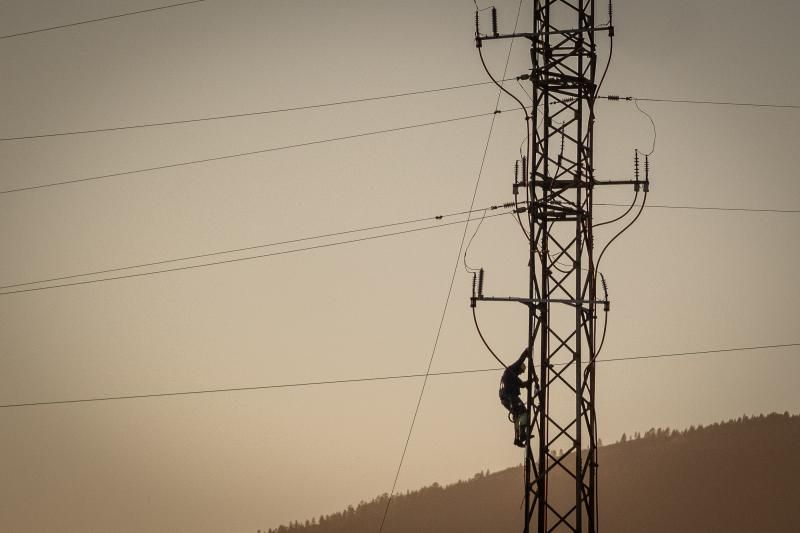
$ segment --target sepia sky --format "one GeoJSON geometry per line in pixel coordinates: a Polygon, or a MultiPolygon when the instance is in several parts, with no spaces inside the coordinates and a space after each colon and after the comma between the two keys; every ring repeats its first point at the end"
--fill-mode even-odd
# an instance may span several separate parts
{"type": "MultiPolygon", "coordinates": [[[[0,404],[227,388],[424,373],[434,342],[464,227],[451,227],[197,269],[0,296],[0,404]]],[[[0,409],[0,529],[6,531],[251,532],[336,511],[390,490],[422,382],[420,378],[308,387],[0,409]]],[[[487,81],[473,44],[474,5],[471,0],[406,0],[210,0],[192,5],[0,40],[0,138],[295,107],[487,81]]],[[[4,286],[463,211],[468,208],[492,119],[487,117],[48,188],[0,194],[0,285],[4,286]]],[[[612,302],[604,358],[800,342],[797,321],[800,214],[652,209],[610,249],[603,263],[612,302]]],[[[798,104],[799,65],[794,34],[800,6],[794,1],[617,0],[613,62],[602,93],[651,98],[798,104]]],[[[492,112],[498,91],[486,86],[317,109],[121,131],[0,142],[0,190],[16,189],[492,112]]],[[[800,110],[641,102],[656,124],[651,204],[800,210],[800,110]]],[[[597,365],[599,435],[604,442],[653,427],[686,427],[764,411],[800,412],[800,354],[797,347],[597,365]]],[[[397,487],[401,491],[519,464],[523,460],[497,395],[498,373],[430,377],[397,487]]],[[[487,269],[486,293],[509,295],[525,291],[527,246],[511,216],[486,219],[469,250],[469,263],[487,269]]],[[[650,150],[652,125],[630,102],[597,103],[596,176],[608,179],[630,178],[634,148],[650,150]]],[[[0,4],[0,36],[169,4],[152,0],[3,0],[0,4]]],[[[460,266],[432,366],[433,373],[493,366],[475,331],[468,306],[471,278],[460,266]]],[[[508,202],[524,123],[517,112],[497,116],[475,206],[508,202]]],[[[525,342],[525,308],[501,305],[479,308],[484,334],[506,359],[514,359],[525,342]]],[[[489,67],[500,76],[508,50],[506,41],[485,47],[489,67]]],[[[528,72],[528,50],[520,40],[512,51],[509,76],[528,72]]],[[[206,258],[231,259],[341,240],[351,236],[206,258]]],[[[512,30],[518,1],[498,0],[500,27],[512,30]]],[[[602,189],[596,202],[629,203],[631,191],[602,189]]],[[[597,207],[596,218],[614,217],[620,208],[597,207]]],[[[523,1],[521,24],[530,25],[530,0],[523,1]]],[[[608,56],[607,38],[600,38],[601,62],[608,56]]]]}

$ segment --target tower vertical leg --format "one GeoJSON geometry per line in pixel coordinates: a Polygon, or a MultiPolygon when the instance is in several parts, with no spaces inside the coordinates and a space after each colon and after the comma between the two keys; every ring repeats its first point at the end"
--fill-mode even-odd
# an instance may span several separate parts
{"type": "Polygon", "coordinates": [[[482,36],[476,26],[476,44],[495,39],[524,38],[530,40],[531,72],[525,78],[532,82],[531,117],[526,116],[529,138],[522,183],[527,194],[527,233],[529,237],[529,284],[527,298],[489,298],[473,295],[473,305],[476,300],[515,301],[528,305],[528,379],[536,385],[528,389],[526,404],[531,430],[525,448],[524,483],[524,533],[563,531],[594,533],[597,529],[596,510],[596,434],[594,360],[596,353],[596,282],[592,233],[594,108],[596,93],[596,32],[612,30],[610,26],[595,28],[594,0],[533,0],[532,32],[501,36],[495,26],[491,35],[482,36]],[[551,482],[569,487],[568,496],[550,491],[551,482]]]}
{"type": "Polygon", "coordinates": [[[534,528],[540,533],[555,531],[592,532],[596,530],[594,500],[596,477],[596,448],[594,426],[594,368],[592,364],[595,352],[595,284],[591,241],[593,169],[592,164],[595,85],[594,1],[535,0],[531,55],[533,96],[532,144],[528,184],[531,201],[529,209],[530,252],[535,260],[530,263],[530,287],[538,288],[537,305],[531,307],[531,319],[538,321],[529,343],[538,347],[540,389],[528,404],[529,416],[538,420],[537,439],[529,446],[525,466],[526,489],[529,493],[525,532],[534,528]],[[549,487],[555,479],[572,487],[572,497],[550,495],[549,487]]]}

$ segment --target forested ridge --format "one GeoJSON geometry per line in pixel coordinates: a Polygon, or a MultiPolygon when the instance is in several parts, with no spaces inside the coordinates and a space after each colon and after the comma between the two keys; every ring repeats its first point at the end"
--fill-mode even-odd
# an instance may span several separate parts
{"type": "MultiPolygon", "coordinates": [[[[603,530],[616,533],[639,533],[772,532],[800,531],[800,492],[796,478],[800,468],[800,416],[786,413],[745,417],[726,422],[678,430],[653,428],[641,434],[622,435],[618,443],[599,448],[600,522],[603,530]]],[[[384,533],[517,533],[521,528],[522,468],[514,467],[496,473],[482,472],[469,479],[444,487],[436,484],[393,497],[384,529],[384,533]]],[[[377,533],[389,495],[385,494],[340,512],[266,530],[271,533],[377,533]]],[[[551,481],[550,497],[569,497],[574,489],[561,477],[551,481]]]]}

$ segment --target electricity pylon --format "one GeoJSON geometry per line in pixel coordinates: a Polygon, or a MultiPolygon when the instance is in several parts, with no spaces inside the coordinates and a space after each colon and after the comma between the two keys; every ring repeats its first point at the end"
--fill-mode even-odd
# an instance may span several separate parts
{"type": "Polygon", "coordinates": [[[485,301],[518,302],[528,307],[527,370],[530,384],[525,401],[531,432],[522,440],[525,448],[524,532],[574,531],[594,533],[597,529],[597,444],[595,398],[595,358],[597,351],[597,306],[608,312],[608,296],[598,300],[593,237],[593,190],[596,185],[633,184],[637,191],[641,185],[647,190],[648,182],[639,180],[638,171],[634,180],[600,182],[595,179],[593,162],[594,108],[598,90],[596,36],[604,31],[613,37],[610,6],[608,25],[596,26],[594,0],[533,0],[533,32],[502,34],[498,33],[496,10],[492,9],[492,33],[481,35],[476,12],[476,44],[479,50],[488,41],[520,38],[530,40],[531,72],[517,78],[532,82],[532,100],[529,107],[509,92],[525,111],[527,130],[527,155],[523,157],[521,178],[515,175],[514,190],[515,200],[524,193],[524,201],[518,201],[517,215],[529,242],[529,293],[523,297],[492,297],[483,295],[483,273],[470,305],[485,301]],[[548,490],[554,476],[569,481],[570,495],[551,494],[548,490]]]}

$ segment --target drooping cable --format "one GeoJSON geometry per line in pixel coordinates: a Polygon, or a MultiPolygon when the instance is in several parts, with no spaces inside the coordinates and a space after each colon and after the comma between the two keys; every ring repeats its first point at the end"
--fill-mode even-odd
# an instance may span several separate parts
{"type": "MultiPolygon", "coordinates": [[[[467,227],[468,219],[456,221],[387,233],[321,244],[286,250],[224,260],[138,273],[127,274],[97,279],[56,284],[38,287],[19,288],[0,292],[0,296],[40,291],[67,287],[78,286],[163,274],[209,267],[219,265],[236,263],[254,260],[334,247],[343,245],[408,234],[456,225],[463,224],[467,227]]],[[[502,216],[505,212],[486,216],[486,218],[491,218],[502,216]]]]}
{"type": "Polygon", "coordinates": [[[612,95],[604,95],[596,97],[607,101],[620,102],[624,101],[629,102],[636,100],[643,102],[665,103],[688,104],[707,105],[730,106],[745,107],[764,108],[787,109],[800,110],[800,105],[794,104],[778,104],[768,103],[746,102],[711,100],[677,99],[640,97],[612,95]]]}
{"type": "Polygon", "coordinates": [[[638,100],[634,100],[634,104],[637,110],[641,113],[645,115],[650,121],[653,131],[653,138],[651,147],[650,151],[646,153],[641,152],[648,156],[653,155],[656,146],[657,134],[657,130],[655,122],[653,118],[650,114],[640,108],[638,100]]]}
{"type": "Polygon", "coordinates": [[[247,117],[259,116],[325,108],[346,105],[392,99],[443,92],[489,85],[494,82],[488,81],[413,91],[369,97],[341,100],[330,102],[239,113],[209,116],[180,120],[174,120],[133,124],[118,126],[27,135],[6,137],[0,138],[0,142],[26,140],[100,133],[196,123],[247,117]]]}
{"type": "Polygon", "coordinates": [[[463,254],[463,263],[465,270],[469,273],[477,272],[478,269],[470,267],[467,262],[467,256],[472,243],[478,233],[482,224],[486,217],[487,210],[484,210],[481,218],[476,228],[468,242],[463,254]]]}
{"type": "Polygon", "coordinates": [[[598,257],[598,259],[595,265],[595,284],[601,261],[606,251],[611,244],[634,224],[640,217],[646,205],[648,191],[644,190],[642,203],[637,213],[630,222],[626,225],[606,243],[598,257]]]}
{"type": "MultiPolygon", "coordinates": [[[[485,62],[482,52],[482,46],[477,46],[481,63],[487,75],[494,84],[498,87],[499,91],[497,101],[495,107],[499,106],[501,94],[504,93],[508,95],[518,103],[524,114],[526,126],[526,138],[528,153],[530,152],[530,116],[528,113],[528,108],[512,93],[505,88],[503,84],[506,80],[514,40],[511,40],[507,56],[501,81],[498,81],[493,75],[485,62]]],[[[520,227],[528,240],[529,238],[528,233],[520,217],[517,195],[515,193],[514,198],[515,206],[517,210],[516,216],[519,220],[520,227]]],[[[514,32],[516,32],[517,27],[521,10],[522,0],[521,0],[518,9],[517,19],[515,20],[514,32]]],[[[525,158],[522,158],[523,166],[523,183],[527,182],[527,178],[525,168],[525,158]]],[[[524,88],[520,82],[519,78],[515,78],[522,88],[524,93],[524,88]]],[[[476,38],[478,37],[476,27],[476,38]]]]}
{"type": "Polygon", "coordinates": [[[207,0],[191,0],[183,2],[157,7],[114,15],[55,26],[10,34],[0,36],[0,39],[5,39],[17,37],[71,27],[97,22],[105,21],[135,15],[164,10],[166,9],[204,2],[207,0]]]}
{"type": "Polygon", "coordinates": [[[180,162],[94,176],[88,177],[64,180],[31,186],[0,190],[0,194],[8,194],[74,184],[167,169],[231,159],[291,149],[308,147],[333,142],[357,139],[370,136],[397,132],[473,119],[501,114],[504,110],[495,109],[491,112],[455,117],[447,119],[359,133],[355,134],[310,141],[218,156],[180,162]]]}
{"type": "MultiPolygon", "coordinates": [[[[800,214],[800,209],[780,209],[758,208],[739,208],[715,206],[702,206],[680,205],[654,204],[648,204],[644,209],[666,209],[687,210],[710,211],[733,212],[766,213],[789,214],[800,214]]],[[[607,203],[594,203],[595,206],[627,207],[629,204],[607,203]]]]}
{"type": "MultiPolygon", "coordinates": [[[[608,72],[613,57],[614,45],[613,6],[612,0],[608,0],[608,21],[607,25],[609,40],[609,49],[608,58],[600,80],[594,92],[590,108],[590,121],[594,121],[595,117],[594,106],[608,72]]],[[[597,443],[598,435],[596,409],[595,403],[593,400],[590,406],[592,422],[592,442],[597,443]]],[[[598,483],[595,483],[593,492],[594,504],[594,514],[593,518],[597,529],[599,532],[599,512],[598,483]]],[[[635,195],[630,207],[622,216],[612,220],[595,225],[593,223],[592,228],[615,222],[628,214],[635,204],[638,196],[638,186],[635,195]]],[[[607,307],[604,316],[604,321],[603,338],[605,338],[608,316],[607,307]]],[[[595,268],[593,283],[596,285],[599,263],[599,258],[595,268]]],[[[587,371],[594,366],[594,358],[587,367],[587,371]]],[[[594,357],[595,359],[599,352],[595,352],[594,357]]],[[[603,279],[604,286],[605,288],[605,280],[603,279]]],[[[602,259],[602,251],[600,257],[602,259]]]]}
{"type": "Polygon", "coordinates": [[[494,84],[503,92],[509,96],[518,103],[525,116],[526,121],[530,119],[527,106],[515,95],[509,91],[499,82],[495,78],[492,74],[485,62],[482,52],[482,47],[478,47],[479,56],[484,69],[494,84]]]}
{"type": "Polygon", "coordinates": [[[472,307],[472,313],[474,322],[476,329],[481,340],[486,348],[495,359],[505,368],[508,366],[501,360],[490,346],[486,340],[484,336],[477,320],[476,311],[476,307],[472,307]]]}
{"type": "MultiPolygon", "coordinates": [[[[268,390],[368,382],[377,381],[422,378],[425,374],[413,374],[366,377],[333,380],[300,382],[279,384],[226,388],[205,389],[125,395],[91,397],[74,399],[9,403],[0,405],[0,409],[5,409],[102,402],[126,400],[149,399],[171,397],[268,390]]],[[[704,350],[698,351],[629,356],[597,360],[596,363],[622,362],[708,355],[723,353],[778,349],[783,348],[800,347],[800,342],[792,343],[704,350]]],[[[427,376],[435,377],[440,376],[463,375],[496,372],[503,370],[502,366],[490,368],[468,369],[451,371],[431,372],[427,376]]],[[[560,363],[552,365],[556,367],[569,363],[560,363]]]]}
{"type": "MultiPolygon", "coordinates": [[[[614,223],[626,217],[635,206],[638,198],[639,190],[636,188],[633,200],[626,210],[620,215],[612,219],[599,223],[591,225],[595,228],[614,223]]],[[[602,204],[593,204],[596,205],[604,205],[602,204]]]]}
{"type": "Polygon", "coordinates": [[[594,94],[593,99],[602,98],[599,95],[600,90],[604,82],[610,66],[612,60],[613,54],[613,42],[614,44],[613,33],[609,40],[609,55],[607,59],[606,65],[602,74],[600,81],[597,85],[594,94]]]}
{"type": "MultiPolygon", "coordinates": [[[[0,289],[23,286],[113,272],[193,259],[263,247],[275,246],[308,240],[364,231],[386,227],[422,221],[431,219],[423,219],[412,220],[333,233],[263,244],[245,248],[220,251],[197,255],[138,264],[52,278],[0,286],[0,289]]],[[[743,212],[789,214],[800,214],[800,209],[791,210],[734,208],[690,206],[656,205],[644,205],[643,209],[673,209],[730,212],[743,212]]],[[[379,235],[371,238],[378,238],[404,234],[408,232],[401,232],[384,235],[379,235]]],[[[596,205],[623,207],[627,207],[627,204],[615,204],[605,203],[596,205]]],[[[436,216],[432,218],[445,217],[460,214],[466,214],[466,210],[462,212],[436,216]]],[[[431,226],[414,230],[419,231],[434,229],[440,226],[431,226]]],[[[214,265],[220,263],[211,263],[189,267],[194,268],[214,265]]],[[[140,274],[143,275],[158,274],[162,271],[140,274]]],[[[284,253],[293,253],[297,251],[305,251],[305,249],[293,250],[284,253]]],[[[96,280],[89,283],[95,283],[108,280],[96,280]]],[[[487,215],[488,219],[499,215],[487,215]]],[[[482,207],[472,212],[483,211],[482,207]]],[[[346,244],[352,241],[343,241],[342,244],[346,244]]],[[[57,288],[53,286],[42,289],[57,288]]],[[[508,213],[513,217],[515,213],[508,213]]],[[[496,206],[498,208],[507,206],[496,206]]],[[[311,250],[319,247],[312,247],[311,250]]]]}
{"type": "MultiPolygon", "coordinates": [[[[496,109],[499,105],[503,91],[519,103],[525,116],[527,144],[529,150],[530,144],[530,131],[529,124],[530,118],[526,106],[514,95],[504,88],[503,83],[499,83],[491,73],[483,58],[480,42],[478,41],[478,50],[482,65],[488,76],[499,89],[495,105],[496,109]]],[[[474,304],[472,305],[473,315],[476,329],[481,339],[489,352],[496,359],[505,367],[506,366],[491,348],[485,339],[480,329],[478,322],[474,304]]],[[[513,48],[514,39],[511,39],[503,71],[502,79],[505,80],[508,73],[508,69],[513,48]]],[[[519,216],[519,205],[515,185],[514,203],[516,216],[523,231],[527,235],[526,231],[519,216]]],[[[518,26],[523,0],[520,0],[514,26],[514,34],[518,26]]],[[[522,157],[522,166],[523,182],[527,181],[525,159],[522,157]]],[[[468,245],[467,250],[480,229],[480,223],[468,245]]],[[[478,32],[477,21],[478,16],[476,12],[476,40],[480,37],[478,32]]],[[[475,272],[467,267],[465,250],[464,264],[468,272],[475,272]]],[[[518,167],[515,167],[515,181],[517,178],[517,171],[518,167]]],[[[483,273],[481,270],[481,284],[483,279],[483,273]]]]}
{"type": "MultiPolygon", "coordinates": [[[[397,483],[419,411],[436,351],[453,288],[468,230],[468,222],[462,234],[458,252],[452,274],[447,295],[431,353],[423,382],[404,446],[390,493],[388,497],[378,532],[382,533],[397,483]]],[[[477,195],[495,123],[496,115],[493,114],[480,166],[473,191],[469,211],[473,210],[477,195]]],[[[522,0],[521,0],[515,24],[515,31],[521,10],[522,0]]],[[[523,109],[527,117],[527,109],[523,109]]],[[[511,53],[511,45],[509,51],[509,58],[511,53]]]]}
{"type": "MultiPolygon", "coordinates": [[[[30,285],[36,285],[77,278],[105,274],[127,270],[156,266],[166,264],[248,251],[328,238],[333,237],[425,222],[435,221],[462,215],[470,214],[470,211],[457,211],[438,215],[398,221],[376,225],[302,237],[230,249],[221,250],[181,257],[147,262],[74,274],[4,285],[0,285],[1,290],[30,285]]],[[[471,212],[494,210],[508,208],[506,205],[491,205],[471,212]]]]}
{"type": "MultiPolygon", "coordinates": [[[[378,532],[382,533],[391,503],[410,441],[430,374],[430,370],[435,356],[454,284],[467,234],[469,218],[468,218],[461,239],[447,294],[425,374],[404,446],[392,486],[384,511],[378,532]]],[[[491,138],[493,132],[496,115],[492,115],[492,119],[482,160],[472,197],[470,211],[474,205],[491,138]]]]}
{"type": "MultiPolygon", "coordinates": [[[[518,97],[506,89],[502,83],[498,82],[491,72],[486,63],[482,53],[482,46],[477,47],[481,63],[487,75],[498,88],[518,103],[523,112],[525,118],[527,151],[526,154],[530,154],[531,148],[531,127],[530,122],[531,118],[528,112],[528,108],[520,101],[518,97]]],[[[514,40],[512,39],[510,44],[503,77],[505,79],[507,75],[507,71],[514,40]]],[[[531,238],[527,230],[521,220],[518,212],[517,217],[522,230],[528,240],[531,238]]],[[[518,14],[514,29],[515,34],[518,23],[522,2],[521,0],[519,6],[518,14]]],[[[523,183],[527,183],[527,172],[523,171],[523,183]]],[[[531,198],[528,195],[528,189],[526,186],[526,198],[529,203],[531,198]]],[[[517,82],[521,85],[519,78],[517,78],[517,82]]],[[[515,194],[515,204],[518,198],[515,194]]],[[[476,27],[476,38],[480,37],[478,36],[476,27]]],[[[525,166],[523,158],[523,169],[525,166]]],[[[498,96],[498,106],[499,104],[499,94],[498,96]]],[[[523,93],[525,91],[523,86],[523,93]]]]}

